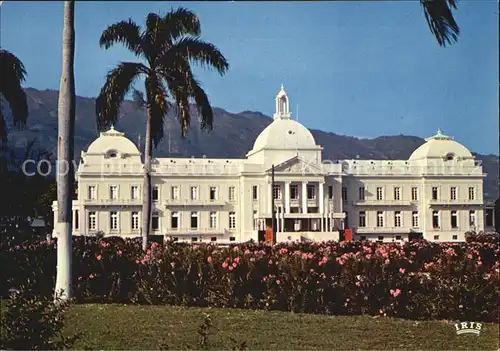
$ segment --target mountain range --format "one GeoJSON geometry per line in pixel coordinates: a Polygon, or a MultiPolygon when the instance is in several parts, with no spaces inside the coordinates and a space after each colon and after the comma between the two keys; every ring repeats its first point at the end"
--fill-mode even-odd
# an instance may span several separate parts
{"type": "MultiPolygon", "coordinates": [[[[198,119],[193,117],[188,137],[180,138],[180,126],[174,115],[169,114],[165,121],[165,137],[154,151],[154,156],[187,157],[199,157],[204,156],[218,158],[241,158],[251,149],[256,138],[263,129],[272,122],[271,118],[259,112],[249,111],[238,113],[231,113],[221,108],[214,108],[214,126],[211,132],[200,131],[198,119]]],[[[332,160],[341,159],[407,159],[413,151],[426,141],[420,137],[403,135],[383,136],[371,139],[364,139],[336,134],[319,130],[311,130],[316,142],[324,147],[323,158],[332,160]]],[[[39,90],[27,87],[29,114],[27,126],[20,130],[9,128],[9,146],[22,151],[29,140],[36,138],[38,148],[44,149],[56,154],[58,92],[53,90],[39,90]]],[[[77,96],[76,103],[75,158],[79,159],[81,150],[86,150],[90,143],[98,136],[95,114],[95,99],[77,96]]],[[[145,127],[145,110],[126,100],[122,106],[120,119],[115,128],[123,132],[142,149],[145,127]]],[[[487,200],[496,200],[499,195],[499,155],[484,155],[473,153],[477,160],[481,160],[484,171],[487,175],[484,185],[484,195],[487,200]]],[[[194,107],[192,116],[198,116],[194,107]]]]}

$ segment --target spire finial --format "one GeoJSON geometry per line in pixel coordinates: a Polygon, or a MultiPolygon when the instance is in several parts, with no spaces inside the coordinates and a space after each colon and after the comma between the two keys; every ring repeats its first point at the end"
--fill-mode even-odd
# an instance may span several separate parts
{"type": "Polygon", "coordinates": [[[281,90],[284,90],[284,86],[282,82],[281,85],[281,90]]]}
{"type": "Polygon", "coordinates": [[[439,127],[437,130],[437,134],[440,135],[442,134],[442,131],[439,127]]]}

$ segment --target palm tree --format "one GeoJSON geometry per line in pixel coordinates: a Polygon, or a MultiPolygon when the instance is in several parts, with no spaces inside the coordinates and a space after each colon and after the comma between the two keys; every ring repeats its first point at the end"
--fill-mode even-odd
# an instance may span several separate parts
{"type": "Polygon", "coordinates": [[[142,227],[143,249],[147,249],[147,240],[150,229],[151,213],[151,159],[153,143],[156,148],[164,134],[164,119],[170,109],[178,116],[181,126],[181,133],[183,137],[187,135],[191,117],[188,103],[194,102],[201,116],[201,129],[212,130],[213,112],[206,93],[195,78],[191,69],[191,63],[200,64],[205,67],[214,69],[223,76],[229,66],[227,60],[213,44],[201,40],[200,36],[201,32],[199,19],[194,13],[184,8],[169,11],[164,17],[154,13],[147,14],[145,29],[143,29],[130,19],[113,24],[103,31],[100,41],[100,46],[106,49],[117,43],[121,43],[139,58],[142,62],[122,62],[109,72],[105,83],[96,101],[97,124],[99,129],[107,128],[118,120],[119,108],[127,93],[134,90],[133,83],[140,77],[144,77],[146,98],[144,102],[146,109],[146,132],[144,159],[143,214],[142,227]]]}
{"type": "Polygon", "coordinates": [[[423,8],[426,20],[431,31],[440,46],[446,46],[446,44],[452,44],[457,41],[460,33],[460,29],[453,16],[452,10],[457,8],[457,4],[458,0],[419,0],[423,8]]]}
{"type": "Polygon", "coordinates": [[[74,11],[75,1],[64,1],[64,17],[62,39],[62,65],[58,105],[58,143],[57,200],[58,206],[57,221],[54,225],[57,233],[57,273],[55,291],[55,296],[64,300],[72,297],[71,286],[72,240],[72,207],[74,179],[73,161],[74,155],[75,102],[74,60],[75,46],[74,11]]]}
{"type": "Polygon", "coordinates": [[[7,142],[7,125],[3,111],[2,103],[5,101],[9,105],[12,112],[12,118],[15,125],[20,126],[25,125],[28,115],[28,107],[26,94],[21,85],[25,81],[26,75],[26,71],[24,65],[15,55],[8,51],[0,48],[0,134],[0,143],[7,142]]]}

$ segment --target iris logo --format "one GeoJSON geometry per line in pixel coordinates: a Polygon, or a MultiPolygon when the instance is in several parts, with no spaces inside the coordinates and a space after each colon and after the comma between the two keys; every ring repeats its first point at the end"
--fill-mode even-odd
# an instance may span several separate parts
{"type": "Polygon", "coordinates": [[[456,330],[456,334],[458,335],[465,334],[474,334],[479,335],[481,330],[482,324],[483,323],[469,322],[460,322],[462,323],[458,323],[454,324],[456,330]]]}

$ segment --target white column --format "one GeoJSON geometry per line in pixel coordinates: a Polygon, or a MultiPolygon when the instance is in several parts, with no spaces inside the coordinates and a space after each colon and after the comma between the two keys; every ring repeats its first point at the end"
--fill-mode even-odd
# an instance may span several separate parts
{"type": "Polygon", "coordinates": [[[285,184],[285,188],[284,197],[285,195],[284,202],[284,213],[290,213],[290,181],[286,181],[285,184]]]}
{"type": "Polygon", "coordinates": [[[325,183],[321,182],[319,184],[319,212],[322,216],[323,218],[324,208],[324,184],[325,183]]]}
{"type": "Polygon", "coordinates": [[[303,213],[307,213],[307,182],[302,182],[301,201],[302,199],[302,211],[303,213]]]}
{"type": "Polygon", "coordinates": [[[267,198],[266,202],[268,203],[268,213],[271,213],[271,215],[273,210],[272,207],[272,202],[269,196],[274,196],[273,191],[272,184],[270,181],[268,184],[268,191],[267,198]]]}
{"type": "Polygon", "coordinates": [[[285,212],[284,213],[284,208],[282,208],[282,212],[281,223],[282,232],[285,232],[285,220],[284,216],[285,212]]]}

